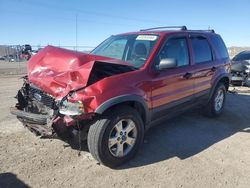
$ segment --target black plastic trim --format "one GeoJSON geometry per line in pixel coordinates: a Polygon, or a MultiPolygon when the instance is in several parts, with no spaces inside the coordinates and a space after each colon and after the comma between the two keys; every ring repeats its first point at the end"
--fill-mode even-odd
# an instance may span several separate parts
{"type": "Polygon", "coordinates": [[[209,100],[211,98],[217,85],[221,79],[225,78],[229,79],[229,84],[230,82],[230,78],[229,73],[225,73],[223,74],[222,74],[216,78],[213,84],[213,86],[211,90],[209,96],[209,100]]]}
{"type": "Polygon", "coordinates": [[[95,113],[99,114],[103,114],[105,110],[106,110],[111,107],[117,104],[119,104],[125,102],[137,102],[141,104],[142,105],[145,112],[145,117],[146,125],[149,121],[150,123],[150,115],[149,108],[145,100],[141,97],[140,96],[131,94],[132,95],[123,95],[112,98],[101,104],[100,106],[96,108],[95,113]]]}
{"type": "Polygon", "coordinates": [[[35,123],[42,125],[43,125],[47,124],[47,120],[49,117],[50,116],[40,114],[36,114],[28,112],[23,111],[18,109],[14,107],[11,107],[10,110],[11,114],[15,115],[19,118],[21,118],[30,122],[35,123]]]}

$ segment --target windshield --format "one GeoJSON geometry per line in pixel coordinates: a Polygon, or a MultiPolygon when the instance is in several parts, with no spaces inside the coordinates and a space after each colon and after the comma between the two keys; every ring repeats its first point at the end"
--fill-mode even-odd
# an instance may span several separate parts
{"type": "Polygon", "coordinates": [[[131,34],[129,35],[124,35],[112,36],[99,45],[98,47],[94,49],[91,53],[92,54],[114,58],[122,60],[127,62],[131,64],[137,68],[141,68],[144,65],[152,51],[159,37],[156,35],[148,35],[150,34],[140,35],[131,34]]]}
{"type": "Polygon", "coordinates": [[[240,53],[235,56],[232,60],[235,61],[250,60],[250,51],[244,51],[240,53]]]}

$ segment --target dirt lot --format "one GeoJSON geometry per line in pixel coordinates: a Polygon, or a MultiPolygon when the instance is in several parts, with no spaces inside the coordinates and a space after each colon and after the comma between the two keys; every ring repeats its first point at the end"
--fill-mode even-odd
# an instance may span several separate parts
{"type": "Polygon", "coordinates": [[[78,156],[78,150],[70,148],[65,142],[58,140],[40,139],[22,127],[22,126],[13,116],[9,114],[9,107],[15,103],[14,95],[16,94],[16,90],[21,86],[22,81],[17,78],[21,76],[0,75],[0,101],[1,99],[0,114],[0,187],[20,187],[24,186],[39,187],[158,187],[250,187],[250,91],[246,88],[236,88],[241,91],[237,94],[228,94],[227,101],[224,114],[220,118],[214,119],[210,119],[203,116],[199,110],[191,111],[179,117],[169,120],[154,128],[148,131],[144,144],[136,158],[127,164],[118,169],[114,170],[97,164],[88,152],[85,146],[81,152],[81,156],[78,156]]]}
{"type": "Polygon", "coordinates": [[[0,74],[8,74],[6,75],[13,74],[11,75],[19,74],[23,74],[27,72],[27,62],[12,62],[4,61],[0,60],[0,74]]]}

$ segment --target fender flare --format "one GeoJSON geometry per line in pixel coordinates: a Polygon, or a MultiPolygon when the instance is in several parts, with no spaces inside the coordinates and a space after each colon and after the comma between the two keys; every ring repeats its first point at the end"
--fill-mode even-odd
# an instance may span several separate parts
{"type": "Polygon", "coordinates": [[[226,78],[229,80],[229,84],[230,82],[230,78],[229,73],[226,73],[222,74],[215,79],[213,83],[213,87],[211,89],[209,96],[209,100],[210,100],[212,96],[217,85],[221,79],[226,78]]]}
{"type": "Polygon", "coordinates": [[[142,106],[145,113],[145,123],[147,124],[150,120],[150,115],[149,108],[144,98],[140,96],[132,94],[127,94],[129,95],[122,95],[111,98],[100,105],[96,108],[95,113],[99,114],[103,114],[107,109],[117,104],[119,104],[125,102],[137,102],[142,106]]]}

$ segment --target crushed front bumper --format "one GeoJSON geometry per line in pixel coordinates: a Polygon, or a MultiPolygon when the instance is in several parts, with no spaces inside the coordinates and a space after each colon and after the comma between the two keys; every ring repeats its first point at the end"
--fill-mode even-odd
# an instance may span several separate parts
{"type": "Polygon", "coordinates": [[[52,128],[52,120],[51,122],[49,121],[50,119],[48,115],[36,114],[30,112],[26,112],[22,110],[20,110],[15,107],[11,107],[10,110],[11,114],[15,115],[23,124],[26,127],[31,131],[35,133],[36,135],[44,137],[49,137],[53,136],[54,132],[52,128]]]}
{"type": "Polygon", "coordinates": [[[21,118],[27,121],[27,122],[41,124],[39,125],[44,125],[48,123],[48,121],[47,123],[49,117],[48,115],[36,114],[17,109],[16,107],[11,107],[10,110],[11,114],[15,115],[19,118],[21,118]]]}
{"type": "Polygon", "coordinates": [[[17,102],[15,106],[10,108],[10,113],[16,116],[18,120],[20,120],[24,126],[34,133],[38,136],[45,138],[56,138],[64,136],[70,136],[76,132],[72,130],[76,130],[79,132],[84,129],[84,130],[88,128],[86,124],[95,114],[83,114],[79,116],[71,116],[60,114],[58,105],[59,105],[58,101],[55,101],[55,98],[38,88],[27,80],[26,76],[24,79],[24,84],[22,88],[18,92],[16,96],[17,102]],[[84,121],[84,128],[81,126],[84,121]],[[81,124],[77,123],[81,120],[81,124]]]}

